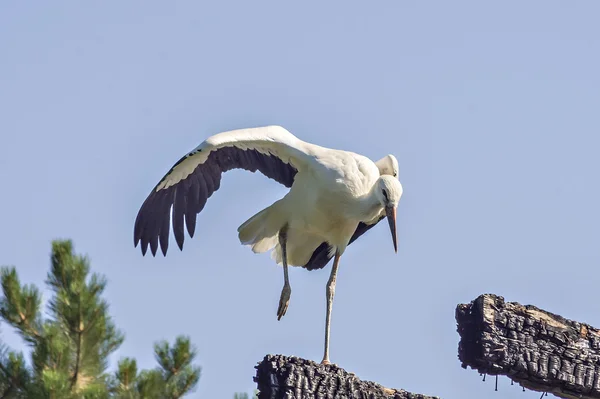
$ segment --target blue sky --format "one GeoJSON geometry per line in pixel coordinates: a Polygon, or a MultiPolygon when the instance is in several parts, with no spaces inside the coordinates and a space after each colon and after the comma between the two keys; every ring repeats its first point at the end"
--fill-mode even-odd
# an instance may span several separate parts
{"type": "MultiPolygon", "coordinates": [[[[493,378],[483,384],[477,372],[460,368],[454,307],[488,291],[600,327],[597,299],[600,229],[598,170],[600,83],[600,2],[551,0],[488,2],[469,1],[293,2],[255,1],[2,2],[0,6],[0,216],[0,264],[17,265],[22,281],[42,285],[48,268],[51,239],[73,238],[77,251],[89,255],[94,269],[110,279],[106,294],[116,323],[127,335],[115,358],[133,355],[142,367],[154,367],[152,343],[187,333],[198,348],[203,374],[194,397],[230,398],[235,391],[252,391],[254,366],[267,352],[294,355],[319,361],[322,355],[326,284],[329,269],[312,272],[294,268],[290,273],[292,296],[287,315],[278,323],[275,313],[284,277],[268,255],[256,255],[238,243],[236,228],[249,217],[285,194],[285,188],[262,176],[243,171],[229,172],[199,218],[195,236],[180,253],[173,244],[167,257],[143,257],[131,242],[135,215],[149,191],[176,160],[213,133],[238,128],[280,123],[298,137],[321,145],[355,151],[375,159],[392,152],[399,161],[404,193],[398,212],[399,252],[394,254],[387,225],[378,226],[349,247],[341,262],[332,319],[331,360],[367,380],[445,398],[481,398],[493,393],[493,378]]],[[[539,398],[501,378],[498,387],[503,398],[539,398]]],[[[1,338],[17,349],[22,344],[7,326],[2,326],[1,338]]]]}

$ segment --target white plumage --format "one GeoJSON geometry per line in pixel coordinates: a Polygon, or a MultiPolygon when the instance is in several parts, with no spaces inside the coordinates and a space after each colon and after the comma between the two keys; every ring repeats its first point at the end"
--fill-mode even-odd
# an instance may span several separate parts
{"type": "Polygon", "coordinates": [[[144,255],[149,245],[154,256],[160,243],[164,256],[167,252],[171,214],[174,234],[179,247],[183,249],[184,235],[184,220],[190,237],[194,235],[197,215],[203,208],[207,200],[219,187],[222,172],[236,168],[259,172],[291,188],[285,196],[249,219],[238,228],[239,242],[252,247],[253,252],[262,253],[271,250],[273,259],[284,267],[284,283],[278,311],[279,319],[286,313],[291,292],[287,270],[288,265],[299,266],[312,270],[324,267],[331,258],[335,258],[327,288],[326,336],[323,363],[329,363],[329,328],[335,281],[340,257],[350,243],[387,216],[395,249],[397,249],[395,219],[397,206],[403,191],[398,178],[398,164],[395,156],[389,155],[375,162],[366,157],[352,152],[330,149],[302,141],[280,126],[269,126],[223,132],[210,137],[176,163],[151,192],[139,211],[135,224],[134,244],[141,242],[144,255]]]}

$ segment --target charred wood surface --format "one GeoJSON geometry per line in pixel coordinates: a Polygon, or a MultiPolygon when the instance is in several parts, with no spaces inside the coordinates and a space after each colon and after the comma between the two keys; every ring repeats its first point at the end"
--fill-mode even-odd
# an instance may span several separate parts
{"type": "Polygon", "coordinates": [[[459,304],[456,309],[457,330],[460,336],[458,356],[463,368],[469,367],[485,374],[507,376],[524,387],[541,392],[547,392],[563,398],[600,398],[600,331],[586,324],[570,320],[530,305],[525,306],[514,302],[505,302],[503,297],[485,293],[468,304],[459,304]]]}
{"type": "Polygon", "coordinates": [[[339,398],[366,399],[433,399],[437,397],[411,393],[400,389],[390,389],[369,381],[362,381],[352,374],[335,365],[324,365],[296,357],[288,357],[281,355],[268,355],[255,367],[257,371],[254,380],[259,391],[258,399],[329,399],[339,398]]]}

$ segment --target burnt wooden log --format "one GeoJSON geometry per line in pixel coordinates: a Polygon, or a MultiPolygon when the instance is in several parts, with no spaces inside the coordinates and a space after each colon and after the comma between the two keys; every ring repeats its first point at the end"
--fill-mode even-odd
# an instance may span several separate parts
{"type": "Polygon", "coordinates": [[[360,380],[354,375],[333,364],[329,365],[324,365],[308,360],[296,357],[288,357],[281,355],[266,355],[264,359],[255,367],[257,371],[254,380],[257,384],[259,399],[332,399],[337,398],[360,399],[433,399],[437,397],[411,393],[404,390],[386,388],[373,382],[360,380]]]}
{"type": "Polygon", "coordinates": [[[463,368],[469,367],[484,374],[497,375],[505,375],[525,388],[541,392],[547,392],[563,398],[600,398],[600,331],[584,323],[569,320],[531,305],[526,306],[512,302],[506,303],[503,297],[485,293],[468,304],[458,304],[455,315],[460,337],[458,356],[463,368]]]}

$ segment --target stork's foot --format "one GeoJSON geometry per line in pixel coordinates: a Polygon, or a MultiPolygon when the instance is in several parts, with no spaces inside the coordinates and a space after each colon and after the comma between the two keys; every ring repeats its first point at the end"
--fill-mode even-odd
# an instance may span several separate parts
{"type": "Polygon", "coordinates": [[[281,294],[277,313],[278,319],[279,320],[285,315],[288,308],[291,294],[291,287],[289,284],[285,284],[282,290],[281,294]]]}
{"type": "Polygon", "coordinates": [[[337,366],[337,364],[333,363],[331,363],[329,359],[323,359],[320,364],[325,365],[330,365],[337,366]]]}

